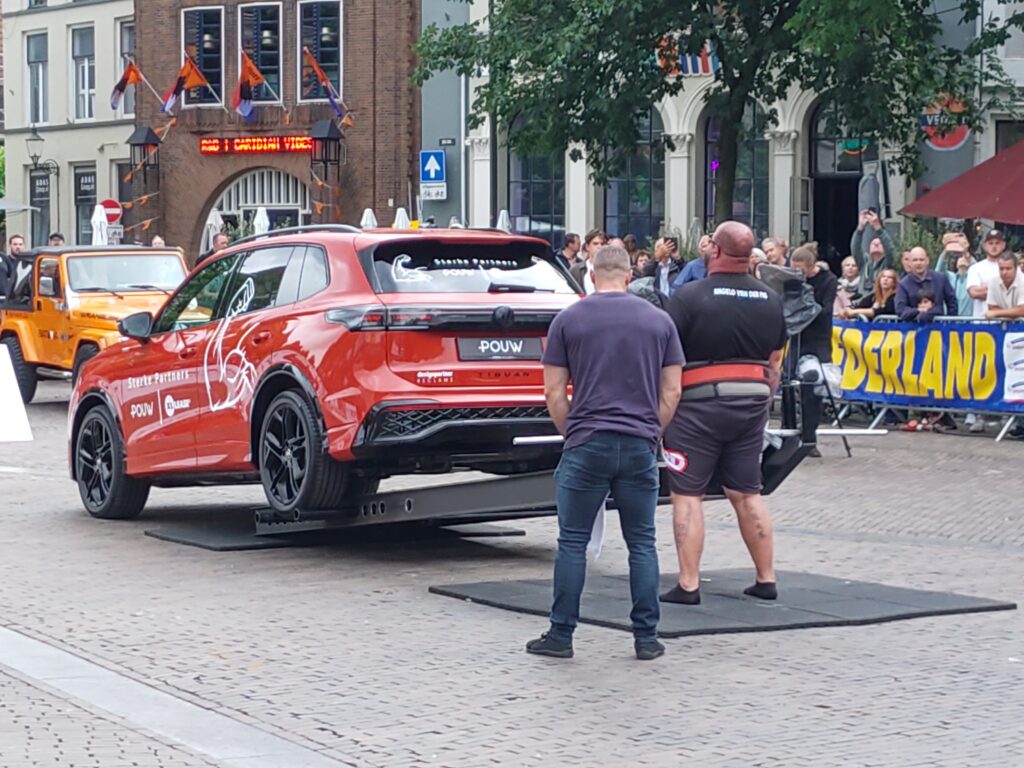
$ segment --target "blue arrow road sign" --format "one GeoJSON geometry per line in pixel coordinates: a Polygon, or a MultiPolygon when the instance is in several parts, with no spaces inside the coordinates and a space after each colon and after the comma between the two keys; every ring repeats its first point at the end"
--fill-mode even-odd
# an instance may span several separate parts
{"type": "Polygon", "coordinates": [[[420,151],[420,183],[442,183],[446,182],[446,173],[445,152],[442,150],[438,151],[420,151]]]}

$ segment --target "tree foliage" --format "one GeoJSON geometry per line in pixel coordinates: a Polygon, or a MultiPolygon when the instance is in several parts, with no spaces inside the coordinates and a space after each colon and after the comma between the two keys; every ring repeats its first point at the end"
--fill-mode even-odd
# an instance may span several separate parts
{"type": "Polygon", "coordinates": [[[676,54],[696,54],[708,43],[721,63],[712,88],[704,93],[710,112],[721,120],[716,219],[729,218],[743,110],[752,99],[769,108],[769,120],[776,120],[770,107],[795,87],[817,91],[845,132],[897,148],[899,166],[910,174],[919,171],[920,113],[945,93],[957,97],[965,107],[949,121],[978,128],[987,109],[1013,101],[1014,89],[991,52],[1007,38],[1011,28],[1024,25],[1024,12],[1013,12],[1008,0],[997,0],[997,11],[981,21],[982,0],[719,0],[495,0],[488,20],[444,28],[428,26],[414,49],[421,58],[415,77],[420,84],[437,72],[451,69],[462,75],[485,78],[474,94],[470,121],[477,127],[491,114],[506,133],[509,146],[526,153],[550,153],[569,149],[573,160],[586,156],[597,182],[604,182],[621,160],[621,154],[604,150],[635,146],[640,118],[665,97],[679,93],[688,83],[669,67],[676,54]],[[944,41],[941,25],[952,16],[978,33],[966,48],[944,41]]]}

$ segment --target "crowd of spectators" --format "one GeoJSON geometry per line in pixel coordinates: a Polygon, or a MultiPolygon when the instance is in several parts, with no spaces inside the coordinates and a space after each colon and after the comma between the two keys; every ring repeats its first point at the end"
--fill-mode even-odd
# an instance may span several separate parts
{"type": "MultiPolygon", "coordinates": [[[[750,274],[760,277],[763,264],[789,268],[807,282],[823,312],[799,335],[803,351],[825,362],[830,360],[832,318],[868,321],[884,319],[928,323],[942,316],[1006,321],[1024,319],[1024,263],[1007,248],[1006,235],[998,229],[987,230],[979,246],[977,259],[965,232],[948,232],[942,236],[941,253],[931,254],[920,244],[902,252],[899,271],[895,268],[896,243],[874,208],[862,211],[837,277],[819,257],[816,243],[807,243],[793,249],[780,237],[766,237],[750,256],[750,274]]],[[[681,285],[706,278],[712,238],[706,235],[699,240],[694,257],[684,262],[676,238],[662,237],[647,248],[641,248],[633,234],[618,238],[593,229],[582,238],[570,233],[557,256],[585,293],[593,292],[593,279],[588,268],[589,256],[606,243],[618,244],[629,253],[632,265],[631,291],[663,307],[681,285]]],[[[986,424],[980,415],[968,413],[966,423],[972,431],[983,431],[986,424]]],[[[943,416],[942,425],[955,428],[949,416],[943,416]]],[[[1024,438],[1024,429],[1020,428],[1013,434],[1024,438]]]]}

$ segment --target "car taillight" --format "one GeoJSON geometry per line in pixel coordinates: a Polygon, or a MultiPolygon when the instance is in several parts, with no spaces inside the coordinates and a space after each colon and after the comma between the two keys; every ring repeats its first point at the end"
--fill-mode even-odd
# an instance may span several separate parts
{"type": "Polygon", "coordinates": [[[416,307],[386,307],[382,305],[361,305],[352,307],[338,308],[327,311],[326,318],[329,322],[340,323],[352,330],[368,331],[389,329],[394,330],[428,330],[436,318],[434,311],[416,307]]]}
{"type": "Polygon", "coordinates": [[[343,324],[350,330],[382,330],[387,328],[388,310],[382,305],[361,305],[327,310],[326,318],[329,322],[343,324]]]}

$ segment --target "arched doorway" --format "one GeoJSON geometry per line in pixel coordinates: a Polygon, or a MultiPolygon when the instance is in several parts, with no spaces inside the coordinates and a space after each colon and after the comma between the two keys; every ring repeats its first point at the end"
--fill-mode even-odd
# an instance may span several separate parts
{"type": "Polygon", "coordinates": [[[250,233],[253,218],[260,207],[265,208],[270,222],[270,230],[311,223],[311,215],[309,190],[301,180],[290,174],[269,167],[246,172],[234,180],[221,194],[214,205],[219,211],[228,231],[236,236],[250,233]]]}
{"type": "Polygon", "coordinates": [[[622,168],[616,175],[609,178],[604,191],[604,232],[622,237],[632,233],[643,247],[658,237],[665,217],[665,150],[663,138],[663,122],[658,110],[654,108],[642,121],[640,127],[640,138],[634,150],[628,155],[622,168]]]}
{"type": "MultiPolygon", "coordinates": [[[[738,149],[732,212],[732,218],[750,226],[759,240],[769,235],[769,143],[765,136],[767,118],[761,106],[752,102],[745,107],[738,149]]],[[[705,227],[709,232],[715,228],[715,197],[718,165],[718,144],[720,133],[720,119],[712,114],[707,119],[705,134],[704,213],[705,227]]]]}
{"type": "Polygon", "coordinates": [[[849,252],[850,238],[858,223],[859,189],[865,163],[878,161],[878,148],[875,142],[846,136],[841,121],[832,118],[829,105],[819,104],[812,114],[809,146],[811,175],[813,179],[813,239],[818,242],[820,254],[837,273],[841,261],[849,252]]]}

